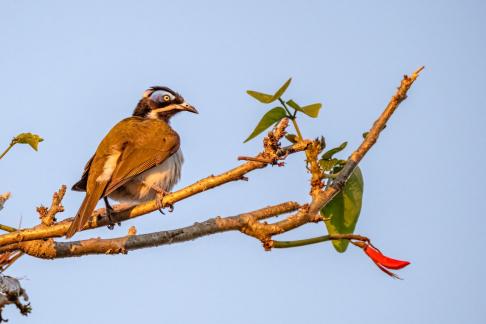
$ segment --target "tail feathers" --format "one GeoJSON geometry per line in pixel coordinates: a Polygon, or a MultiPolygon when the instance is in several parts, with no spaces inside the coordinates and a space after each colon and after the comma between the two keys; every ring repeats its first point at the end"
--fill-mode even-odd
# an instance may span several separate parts
{"type": "Polygon", "coordinates": [[[80,180],[72,186],[71,190],[76,191],[86,191],[87,181],[88,180],[84,178],[80,180]]]}
{"type": "Polygon", "coordinates": [[[66,238],[70,238],[77,232],[81,230],[86,223],[87,223],[95,208],[99,199],[93,195],[87,194],[74,220],[66,233],[66,238]]]}

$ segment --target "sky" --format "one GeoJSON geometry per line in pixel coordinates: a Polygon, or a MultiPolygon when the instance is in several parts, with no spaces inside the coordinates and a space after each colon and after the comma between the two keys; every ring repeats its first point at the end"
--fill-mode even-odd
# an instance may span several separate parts
{"type": "MultiPolygon", "coordinates": [[[[322,102],[324,106],[318,119],[302,118],[299,122],[306,138],[324,135],[330,148],[348,140],[344,157],[352,152],[385,106],[404,74],[426,67],[378,141],[361,163],[365,184],[363,207],[355,233],[368,236],[384,253],[413,263],[401,272],[402,281],[388,278],[358,249],[352,246],[341,255],[328,243],[264,252],[259,241],[235,232],[215,235],[180,244],[141,250],[115,256],[89,256],[48,261],[24,256],[6,272],[19,278],[31,297],[33,313],[24,318],[11,306],[4,313],[14,323],[317,323],[482,323],[486,320],[485,275],[486,219],[484,215],[486,138],[484,134],[486,90],[486,4],[481,1],[200,1],[41,1],[5,0],[0,3],[0,150],[18,133],[31,131],[44,137],[37,153],[26,146],[15,147],[0,163],[0,192],[11,191],[12,197],[1,212],[1,222],[11,226],[31,227],[39,222],[34,207],[49,204],[52,194],[62,184],[75,184],[100,140],[117,121],[129,116],[145,89],[158,83],[179,91],[201,114],[179,114],[171,124],[180,135],[186,163],[177,190],[211,174],[218,174],[238,165],[237,155],[254,155],[261,150],[261,138],[242,144],[266,109],[244,93],[248,89],[271,92],[291,76],[293,81],[285,97],[303,103],[322,102]]],[[[285,168],[268,168],[250,173],[248,182],[234,182],[177,203],[173,213],[164,216],[157,212],[129,221],[112,231],[104,228],[78,234],[75,238],[124,236],[132,224],[142,233],[176,228],[217,216],[229,216],[290,200],[309,202],[307,175],[302,154],[289,157],[285,168]]],[[[326,233],[323,224],[310,224],[277,238],[302,239],[326,233]]],[[[82,201],[84,194],[69,191],[64,199],[65,211],[60,218],[73,216],[82,201]]]]}

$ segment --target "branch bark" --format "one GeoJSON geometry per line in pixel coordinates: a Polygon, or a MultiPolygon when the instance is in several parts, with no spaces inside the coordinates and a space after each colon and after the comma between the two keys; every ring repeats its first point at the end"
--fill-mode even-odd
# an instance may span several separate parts
{"type": "Polygon", "coordinates": [[[20,250],[27,254],[35,257],[47,259],[71,257],[94,254],[125,254],[129,251],[144,248],[183,242],[192,240],[209,235],[229,231],[243,231],[248,227],[261,220],[297,210],[301,206],[295,202],[286,202],[278,205],[266,207],[258,210],[224,218],[220,217],[212,218],[200,223],[197,222],[193,225],[178,229],[137,235],[129,234],[127,236],[111,239],[106,239],[94,238],[86,240],[67,242],[56,242],[52,239],[31,241],[12,244],[6,246],[0,247],[0,253],[20,250]]]}
{"type": "MultiPolygon", "coordinates": [[[[414,72],[410,77],[405,75],[400,85],[383,112],[375,122],[360,146],[351,154],[343,168],[331,184],[322,190],[322,174],[317,163],[318,143],[307,140],[302,140],[288,148],[280,148],[280,140],[284,135],[289,120],[284,119],[264,138],[264,151],[253,158],[244,157],[248,162],[217,176],[210,176],[178,191],[164,197],[163,205],[169,205],[225,183],[246,178],[245,174],[253,170],[262,168],[269,164],[275,165],[289,154],[305,150],[311,173],[311,203],[301,206],[294,202],[289,202],[255,211],[225,218],[218,217],[180,229],[137,235],[132,235],[111,239],[94,239],[62,243],[53,241],[54,237],[63,236],[71,223],[71,219],[49,226],[43,225],[6,234],[0,236],[0,252],[20,250],[30,255],[42,258],[55,258],[106,253],[125,253],[130,250],[192,240],[199,237],[221,232],[237,230],[261,241],[266,249],[274,247],[283,247],[284,243],[272,241],[273,236],[281,234],[311,222],[318,222],[322,220],[319,211],[341,190],[357,165],[376,142],[381,132],[402,101],[406,99],[408,91],[424,67],[414,72]],[[261,222],[261,220],[295,210],[296,212],[282,220],[274,223],[261,222]]],[[[155,200],[132,207],[115,206],[115,221],[122,221],[143,215],[158,209],[155,200]]],[[[82,230],[86,230],[110,224],[103,210],[98,210],[93,215],[90,221],[82,230]]],[[[325,236],[321,240],[344,239],[369,239],[353,234],[346,236],[325,236]]]]}
{"type": "MultiPolygon", "coordinates": [[[[229,182],[245,179],[245,175],[254,170],[263,168],[270,164],[275,164],[290,154],[302,151],[306,149],[311,141],[303,141],[288,147],[276,149],[276,144],[281,138],[285,134],[284,130],[288,124],[288,120],[284,119],[277,126],[264,140],[264,151],[255,157],[262,161],[250,161],[228,171],[218,175],[212,175],[198,181],[193,184],[165,196],[163,200],[163,205],[168,206],[175,204],[177,202],[229,182]]],[[[32,228],[22,229],[8,234],[0,235],[0,247],[10,244],[35,240],[52,238],[64,236],[71,223],[74,218],[69,218],[60,222],[48,226],[41,224],[32,228]]],[[[121,204],[113,206],[115,213],[112,217],[115,222],[121,222],[141,216],[158,210],[157,204],[155,200],[133,206],[129,206],[125,204],[121,204]]],[[[111,223],[104,208],[100,208],[93,213],[89,222],[84,226],[82,230],[87,230],[109,225],[111,223]]]]}

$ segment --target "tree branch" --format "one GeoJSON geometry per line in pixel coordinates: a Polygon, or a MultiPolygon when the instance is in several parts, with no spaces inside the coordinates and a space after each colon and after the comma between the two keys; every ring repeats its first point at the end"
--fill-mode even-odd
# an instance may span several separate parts
{"type": "MultiPolygon", "coordinates": [[[[411,77],[405,76],[396,92],[383,112],[375,122],[360,146],[351,154],[342,170],[329,186],[322,190],[322,173],[317,163],[318,143],[307,140],[302,140],[288,148],[280,148],[280,139],[284,136],[288,121],[285,117],[264,139],[264,151],[245,163],[220,175],[208,177],[178,191],[164,197],[163,204],[168,205],[228,182],[243,179],[245,174],[253,170],[262,168],[269,164],[273,165],[292,153],[305,150],[311,173],[311,203],[300,207],[294,201],[235,216],[223,218],[218,217],[180,229],[137,235],[132,235],[111,239],[94,239],[64,243],[55,242],[52,238],[64,235],[71,222],[71,219],[50,226],[42,225],[8,234],[0,235],[0,252],[19,250],[31,255],[42,258],[56,258],[105,253],[125,253],[130,250],[191,240],[204,236],[225,231],[238,230],[261,241],[266,249],[274,247],[283,247],[286,243],[272,241],[272,237],[311,222],[323,221],[319,211],[341,190],[354,169],[374,144],[391,116],[396,110],[401,102],[406,99],[408,91],[424,67],[413,73],[411,77]],[[262,219],[297,210],[299,211],[275,223],[260,222],[262,219]]],[[[122,221],[143,215],[158,209],[155,200],[134,207],[115,206],[116,213],[114,221],[122,221]]],[[[103,210],[98,210],[93,215],[90,221],[82,230],[86,230],[110,224],[103,210]]],[[[349,237],[339,236],[328,236],[321,238],[321,240],[366,238],[353,234],[349,237]]]]}
{"type": "Polygon", "coordinates": [[[326,235],[307,239],[290,241],[272,241],[272,248],[287,248],[298,247],[313,244],[335,240],[339,240],[343,239],[350,240],[355,240],[365,242],[370,242],[369,238],[360,235],[352,234],[335,234],[331,235],[326,235]]]}
{"type": "MultiPolygon", "coordinates": [[[[213,175],[198,181],[193,184],[165,196],[163,200],[163,205],[168,206],[182,200],[232,181],[243,179],[248,172],[265,167],[269,164],[276,164],[278,160],[285,159],[288,155],[305,150],[311,141],[302,141],[291,146],[280,149],[278,142],[285,134],[285,129],[288,125],[288,120],[284,119],[264,138],[264,151],[256,156],[261,162],[250,161],[228,171],[218,175],[213,175]]],[[[0,247],[14,243],[59,237],[64,236],[73,219],[72,217],[49,226],[42,224],[31,228],[19,230],[8,234],[0,235],[0,247]]],[[[134,206],[129,206],[126,204],[121,204],[113,206],[115,213],[112,217],[115,222],[121,222],[141,216],[149,213],[158,210],[157,204],[154,200],[134,206]]],[[[89,221],[81,230],[87,230],[109,225],[111,223],[104,208],[100,208],[94,212],[89,221]]]]}
{"type": "MultiPolygon", "coordinates": [[[[321,219],[319,212],[344,186],[347,180],[358,164],[369,150],[376,142],[381,132],[392,115],[396,110],[402,101],[406,99],[408,91],[424,67],[420,67],[410,77],[405,75],[400,85],[383,112],[375,122],[366,137],[361,144],[351,155],[335,180],[323,192],[322,190],[312,195],[313,199],[307,208],[302,208],[296,213],[283,220],[273,224],[262,224],[255,226],[249,231],[245,233],[262,241],[266,249],[271,249],[273,245],[271,237],[288,231],[310,222],[315,222],[321,219]]],[[[312,179],[316,178],[319,175],[313,174],[312,179]]]]}
{"type": "Polygon", "coordinates": [[[126,236],[110,239],[105,239],[95,238],[86,240],[69,242],[56,242],[52,239],[31,241],[12,244],[0,248],[0,252],[4,252],[12,250],[20,250],[31,256],[48,259],[70,257],[94,254],[113,254],[126,253],[131,250],[183,242],[193,240],[205,236],[217,233],[236,230],[243,231],[247,226],[264,219],[297,210],[301,206],[295,202],[286,202],[278,205],[266,207],[258,210],[224,218],[220,217],[212,218],[200,223],[197,222],[190,226],[178,229],[138,235],[129,234],[126,236]]]}

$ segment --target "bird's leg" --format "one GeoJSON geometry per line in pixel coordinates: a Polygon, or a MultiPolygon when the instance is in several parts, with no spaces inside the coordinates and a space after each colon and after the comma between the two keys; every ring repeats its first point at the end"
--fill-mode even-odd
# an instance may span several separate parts
{"type": "MultiPolygon", "coordinates": [[[[110,223],[107,227],[109,228],[107,229],[113,230],[114,228],[115,223],[112,216],[114,212],[114,210],[111,205],[110,205],[107,197],[103,197],[103,198],[105,205],[106,214],[110,222],[110,223]]],[[[116,223],[120,226],[121,224],[120,222],[116,223]]]]}
{"type": "Polygon", "coordinates": [[[157,207],[160,213],[165,214],[162,210],[166,207],[169,207],[169,212],[171,212],[174,210],[174,206],[171,204],[166,203],[164,206],[163,202],[163,198],[170,192],[168,192],[164,190],[159,186],[155,184],[148,184],[144,181],[143,184],[149,187],[156,192],[156,201],[157,207]]]}

